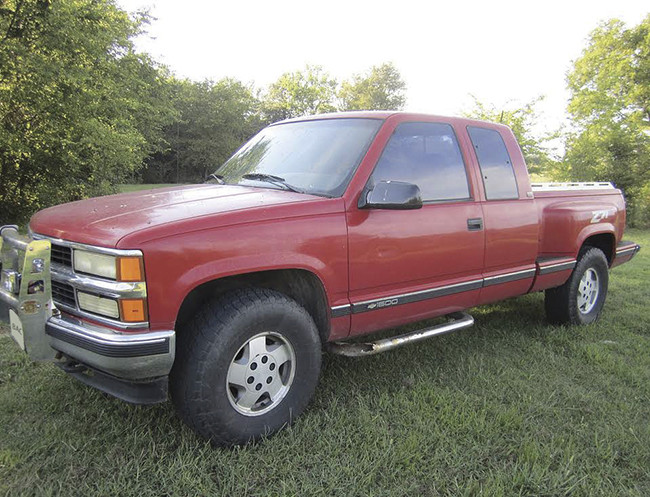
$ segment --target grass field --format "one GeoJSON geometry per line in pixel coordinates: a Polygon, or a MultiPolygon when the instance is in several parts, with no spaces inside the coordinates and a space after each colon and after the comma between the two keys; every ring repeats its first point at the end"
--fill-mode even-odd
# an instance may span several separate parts
{"type": "Polygon", "coordinates": [[[321,384],[309,409],[294,426],[258,445],[232,449],[214,449],[198,439],[175,417],[171,404],[137,408],[107,397],[72,380],[51,365],[35,365],[26,360],[5,332],[0,337],[0,495],[127,495],[148,496],[175,495],[434,496],[438,495],[649,496],[650,488],[650,231],[630,231],[627,236],[647,247],[631,262],[611,272],[610,291],[602,319],[593,326],[574,328],[550,326],[544,322],[542,294],[535,294],[474,310],[476,327],[371,358],[351,359],[325,355],[321,384]]]}

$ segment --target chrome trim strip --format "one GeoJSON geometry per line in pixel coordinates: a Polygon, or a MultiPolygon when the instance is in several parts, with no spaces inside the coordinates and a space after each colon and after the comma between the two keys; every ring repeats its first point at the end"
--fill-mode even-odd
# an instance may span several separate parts
{"type": "Polygon", "coordinates": [[[552,273],[566,270],[574,268],[577,262],[576,260],[566,262],[554,264],[543,266],[539,266],[539,275],[544,275],[552,273]]]}
{"type": "Polygon", "coordinates": [[[336,318],[346,316],[350,314],[351,312],[351,304],[346,304],[342,305],[336,306],[331,307],[331,316],[332,318],[336,318]]]}
{"type": "Polygon", "coordinates": [[[56,308],[71,314],[77,316],[92,320],[102,324],[125,330],[140,330],[148,327],[150,322],[125,322],[101,316],[101,315],[91,313],[56,302],[54,302],[56,308]]]}
{"type": "Polygon", "coordinates": [[[582,190],[605,189],[615,189],[615,186],[610,182],[566,182],[562,183],[546,182],[540,182],[538,183],[532,183],[531,187],[533,191],[546,191],[569,190],[573,191],[582,190]]]}
{"type": "Polygon", "coordinates": [[[71,314],[90,319],[103,324],[126,330],[136,330],[148,327],[148,321],[140,322],[126,322],[102,316],[98,314],[88,312],[80,309],[77,300],[77,290],[83,291],[115,299],[126,298],[147,298],[146,286],[145,282],[118,282],[80,275],[75,273],[71,268],[52,262],[51,267],[52,280],[66,284],[74,288],[76,307],[72,307],[54,300],[56,307],[71,314]]]}
{"type": "Polygon", "coordinates": [[[354,314],[400,305],[417,302],[430,299],[454,294],[472,290],[479,289],[483,286],[483,280],[479,279],[461,283],[434,288],[425,290],[364,301],[356,303],[352,303],[352,313],[354,314]]]}
{"type": "Polygon", "coordinates": [[[406,304],[432,299],[478,289],[489,286],[525,279],[533,276],[537,270],[536,268],[528,269],[480,279],[413,292],[395,295],[353,303],[349,306],[348,305],[331,307],[332,317],[339,317],[347,314],[339,314],[346,311],[348,307],[351,307],[352,314],[360,313],[406,304]]]}
{"type": "Polygon", "coordinates": [[[146,284],[143,282],[121,282],[106,280],[74,273],[72,269],[56,263],[51,263],[51,269],[52,279],[64,283],[68,284],[76,289],[98,294],[111,298],[146,298],[147,294],[146,289],[146,284]]]}
{"type": "Polygon", "coordinates": [[[628,254],[629,253],[635,254],[637,251],[639,247],[637,246],[632,246],[634,247],[624,248],[619,250],[618,248],[616,251],[616,256],[624,256],[628,254]]]}
{"type": "Polygon", "coordinates": [[[493,285],[511,282],[529,278],[533,276],[536,272],[536,268],[529,269],[488,277],[483,279],[483,287],[493,286],[493,285]]]}
{"type": "Polygon", "coordinates": [[[141,333],[132,333],[126,334],[88,323],[69,318],[52,316],[48,321],[48,324],[57,328],[64,329],[66,333],[74,335],[99,345],[113,345],[119,347],[129,346],[135,344],[152,344],[163,343],[176,333],[172,330],[141,333]]]}
{"type": "Polygon", "coordinates": [[[32,237],[35,239],[44,239],[48,240],[52,243],[76,249],[117,256],[143,256],[142,252],[140,250],[128,249],[117,249],[84,244],[47,236],[36,233],[32,233],[32,237]]]}

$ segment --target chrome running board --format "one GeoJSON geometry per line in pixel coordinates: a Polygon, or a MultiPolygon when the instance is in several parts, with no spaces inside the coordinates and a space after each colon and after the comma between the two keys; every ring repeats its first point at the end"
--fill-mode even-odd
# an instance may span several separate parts
{"type": "Polygon", "coordinates": [[[445,316],[452,321],[429,328],[419,330],[394,337],[367,343],[358,343],[334,342],[328,345],[328,350],[335,354],[351,357],[359,357],[377,354],[383,352],[411,343],[417,342],[431,337],[448,333],[470,327],[474,324],[474,318],[470,315],[466,313],[456,313],[445,316]]]}

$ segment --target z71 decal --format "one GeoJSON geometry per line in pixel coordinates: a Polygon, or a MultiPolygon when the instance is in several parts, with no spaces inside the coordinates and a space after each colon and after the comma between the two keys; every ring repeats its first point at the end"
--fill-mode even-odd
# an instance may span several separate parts
{"type": "Polygon", "coordinates": [[[607,210],[602,210],[592,211],[592,213],[591,224],[598,223],[601,221],[614,214],[614,210],[609,209],[607,210]]]}

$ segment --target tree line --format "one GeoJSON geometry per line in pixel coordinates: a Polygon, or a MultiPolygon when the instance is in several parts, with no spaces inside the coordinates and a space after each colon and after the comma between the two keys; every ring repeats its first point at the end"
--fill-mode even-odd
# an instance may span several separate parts
{"type": "Polygon", "coordinates": [[[145,158],[143,169],[135,172],[134,178],[146,183],[177,183],[202,181],[230,156],[239,146],[263,127],[273,122],[305,115],[339,111],[370,109],[399,109],[404,106],[406,86],[394,65],[390,63],[384,63],[341,83],[324,71],[322,67],[308,65],[305,69],[284,74],[266,89],[257,89],[230,78],[214,81],[195,82],[168,77],[173,120],[162,128],[162,142],[166,145],[145,158]]]}
{"type": "Polygon", "coordinates": [[[304,70],[286,73],[266,89],[258,89],[231,78],[214,81],[195,82],[175,77],[168,69],[135,49],[133,39],[145,30],[150,18],[144,14],[129,15],[110,0],[0,0],[0,223],[21,222],[37,210],[54,204],[114,192],[120,183],[198,182],[202,180],[263,126],[280,119],[337,110],[402,108],[405,100],[405,85],[393,64],[382,64],[339,84],[319,66],[307,66],[304,70]]]}
{"type": "MultiPolygon", "coordinates": [[[[400,110],[405,106],[406,84],[392,62],[372,67],[340,82],[320,66],[309,65],[301,70],[286,73],[264,89],[229,78],[196,82],[176,77],[168,68],[135,49],[133,40],[145,30],[151,19],[144,13],[128,14],[110,0],[0,0],[0,223],[21,222],[38,209],[63,202],[114,192],[121,183],[198,183],[231,155],[241,144],[265,125],[282,119],[323,112],[353,110],[400,110]]],[[[477,101],[467,115],[510,125],[517,136],[532,173],[558,180],[612,180],[626,192],[631,223],[650,224],[650,33],[650,15],[637,26],[629,27],[614,19],[594,29],[584,51],[568,75],[571,127],[543,137],[536,130],[538,98],[527,104],[504,109],[477,101]],[[563,140],[566,153],[556,158],[548,147],[551,140],[563,140]]]]}

